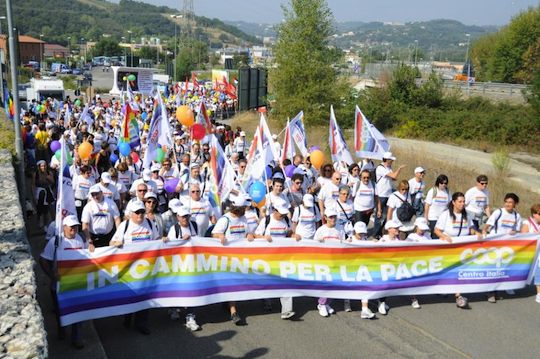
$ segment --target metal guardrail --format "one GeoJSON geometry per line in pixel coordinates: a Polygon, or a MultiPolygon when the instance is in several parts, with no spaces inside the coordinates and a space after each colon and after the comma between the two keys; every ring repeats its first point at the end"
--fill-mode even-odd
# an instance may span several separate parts
{"type": "MultiPolygon", "coordinates": [[[[451,80],[444,80],[444,88],[452,88],[459,89],[463,92],[472,92],[486,94],[498,94],[512,96],[523,96],[523,91],[529,87],[527,85],[517,84],[503,83],[481,82],[467,83],[467,82],[451,80]]],[[[419,82],[422,83],[423,81],[419,82]]]]}

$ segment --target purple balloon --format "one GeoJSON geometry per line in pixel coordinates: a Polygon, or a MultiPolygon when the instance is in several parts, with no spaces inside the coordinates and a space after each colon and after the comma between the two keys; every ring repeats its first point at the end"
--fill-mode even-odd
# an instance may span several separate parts
{"type": "Polygon", "coordinates": [[[50,147],[51,151],[54,153],[60,149],[61,149],[61,143],[59,141],[55,140],[51,142],[50,147]]]}
{"type": "Polygon", "coordinates": [[[286,176],[290,178],[291,178],[294,173],[294,170],[297,168],[293,165],[291,164],[287,166],[286,165],[285,172],[286,176]]]}
{"type": "Polygon", "coordinates": [[[164,183],[164,188],[167,193],[175,193],[177,185],[178,185],[179,181],[179,179],[177,178],[173,178],[168,180],[164,183]]]}
{"type": "Polygon", "coordinates": [[[315,146],[311,146],[309,151],[310,153],[316,150],[320,150],[320,146],[314,145],[315,146]]]}

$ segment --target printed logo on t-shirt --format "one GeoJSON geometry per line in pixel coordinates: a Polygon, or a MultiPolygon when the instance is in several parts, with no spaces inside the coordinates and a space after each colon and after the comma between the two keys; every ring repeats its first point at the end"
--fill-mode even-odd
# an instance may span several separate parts
{"type": "Polygon", "coordinates": [[[304,223],[313,223],[317,220],[316,219],[314,215],[303,215],[299,217],[299,222],[304,223]]]}
{"type": "Polygon", "coordinates": [[[151,233],[148,229],[144,228],[137,231],[131,233],[131,240],[134,241],[148,241],[152,239],[151,237],[151,233]]]}
{"type": "Polygon", "coordinates": [[[362,196],[367,196],[371,197],[373,194],[373,190],[369,189],[361,189],[357,194],[357,195],[362,196]]]}
{"type": "Polygon", "coordinates": [[[97,212],[92,215],[95,217],[107,217],[111,214],[110,213],[108,209],[109,208],[99,208],[97,212]]]}
{"type": "Polygon", "coordinates": [[[477,196],[476,198],[475,196],[475,201],[478,207],[484,207],[486,205],[487,201],[487,197],[483,196],[477,196]]]}
{"type": "Polygon", "coordinates": [[[433,198],[433,204],[444,205],[446,205],[448,202],[448,198],[446,196],[442,197],[441,196],[437,196],[433,198]]]}
{"type": "Polygon", "coordinates": [[[512,219],[505,219],[501,221],[501,227],[506,228],[513,230],[515,227],[515,221],[512,219]]]}
{"type": "Polygon", "coordinates": [[[270,227],[268,228],[269,232],[269,235],[279,237],[284,237],[287,235],[288,229],[284,227],[270,227]]]}
{"type": "Polygon", "coordinates": [[[193,216],[202,215],[206,214],[206,208],[202,207],[192,207],[191,212],[191,213],[193,216]]]}
{"type": "Polygon", "coordinates": [[[340,237],[339,236],[331,235],[325,235],[327,236],[323,236],[323,238],[325,241],[328,240],[340,240],[340,237]]]}
{"type": "Polygon", "coordinates": [[[240,224],[238,225],[231,225],[229,228],[229,233],[232,234],[244,234],[245,232],[245,228],[244,224],[240,224]]]}

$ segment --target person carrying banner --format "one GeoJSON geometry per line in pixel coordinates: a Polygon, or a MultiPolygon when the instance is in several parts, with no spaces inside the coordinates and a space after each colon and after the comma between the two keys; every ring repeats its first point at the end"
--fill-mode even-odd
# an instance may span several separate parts
{"type": "Polygon", "coordinates": [[[110,198],[105,198],[99,185],[93,185],[89,191],[91,198],[82,211],[81,219],[82,225],[82,231],[90,248],[108,246],[116,228],[120,225],[120,213],[115,203],[110,198]]]}
{"type": "MultiPolygon", "coordinates": [[[[530,210],[531,215],[523,224],[521,228],[521,233],[531,233],[540,234],[540,202],[532,206],[530,210]]],[[[537,294],[536,295],[535,301],[540,304],[540,257],[535,264],[534,277],[534,285],[536,285],[537,294]]]]}
{"type": "MultiPolygon", "coordinates": [[[[63,219],[63,230],[62,234],[51,238],[47,243],[40,256],[39,262],[42,269],[49,278],[51,282],[50,289],[57,318],[58,334],[59,339],[64,339],[64,328],[61,327],[59,319],[59,309],[57,295],[57,283],[59,279],[58,273],[55,267],[55,262],[58,256],[65,250],[83,250],[88,248],[88,244],[78,233],[78,228],[80,224],[76,216],[70,215],[63,219]]],[[[76,323],[71,325],[71,343],[75,348],[80,349],[84,348],[84,343],[81,334],[81,323],[76,323]]]]}
{"type": "MultiPolygon", "coordinates": [[[[156,226],[152,225],[151,221],[145,218],[146,211],[144,203],[141,201],[137,201],[132,204],[130,209],[132,213],[129,218],[121,223],[117,229],[110,242],[110,245],[116,247],[121,247],[126,244],[136,243],[142,241],[161,240],[161,234],[157,231],[156,226]]],[[[148,336],[151,332],[148,326],[149,318],[149,310],[143,310],[135,313],[135,328],[141,333],[148,336]]],[[[131,326],[132,318],[131,314],[124,315],[124,326],[127,328],[131,326]]]]}
{"type": "Polygon", "coordinates": [[[304,194],[301,205],[295,207],[292,217],[292,230],[294,234],[293,236],[296,240],[300,240],[304,239],[313,241],[316,230],[320,226],[321,218],[318,208],[315,204],[315,200],[313,194],[304,194]]]}

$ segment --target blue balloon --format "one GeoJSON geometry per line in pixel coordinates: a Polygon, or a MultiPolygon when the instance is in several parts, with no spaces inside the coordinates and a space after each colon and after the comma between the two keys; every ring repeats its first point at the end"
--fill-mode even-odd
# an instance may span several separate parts
{"type": "Polygon", "coordinates": [[[148,115],[147,112],[143,112],[141,115],[142,120],[146,120],[148,115]]]}
{"type": "Polygon", "coordinates": [[[128,144],[130,143],[123,142],[119,144],[119,152],[124,156],[128,156],[131,152],[131,146],[128,144]]]}
{"type": "Polygon", "coordinates": [[[118,156],[115,153],[111,153],[110,158],[110,160],[113,165],[119,160],[118,156]]]}
{"type": "Polygon", "coordinates": [[[256,181],[250,186],[249,193],[253,201],[257,203],[261,202],[265,197],[266,193],[266,187],[264,183],[260,181],[256,181]]]}

